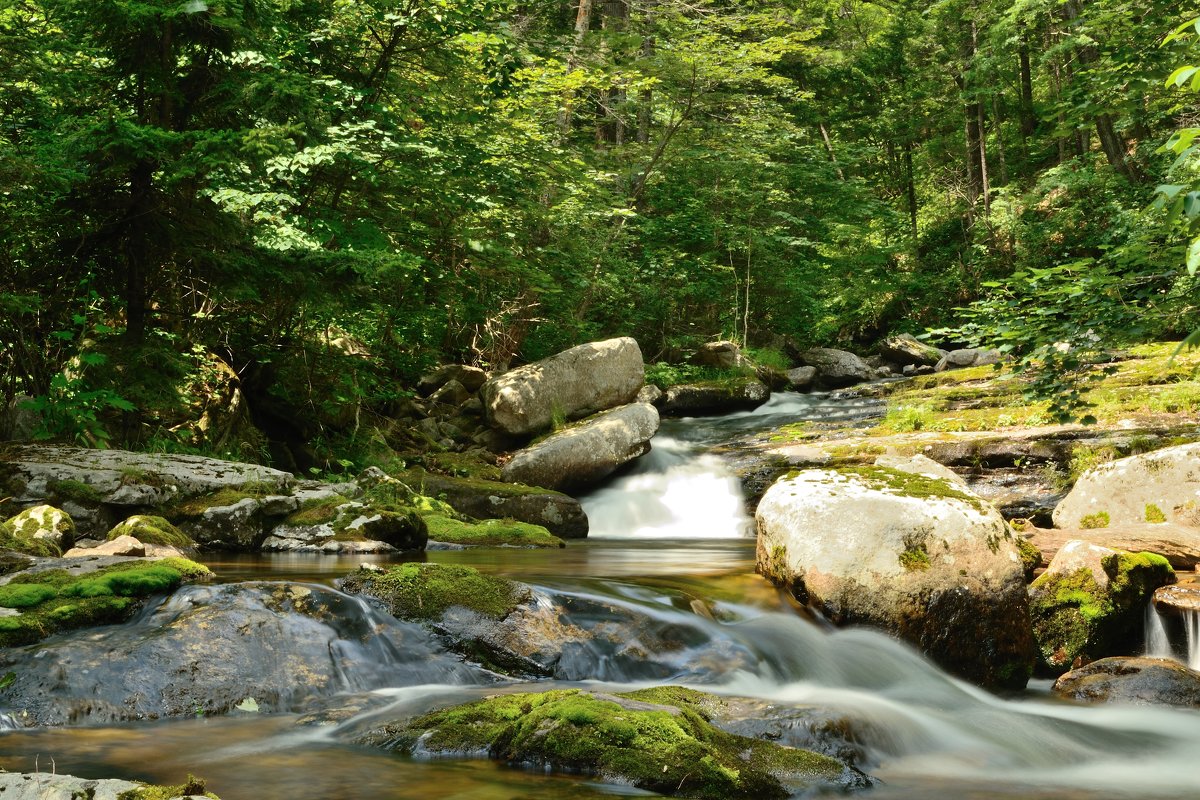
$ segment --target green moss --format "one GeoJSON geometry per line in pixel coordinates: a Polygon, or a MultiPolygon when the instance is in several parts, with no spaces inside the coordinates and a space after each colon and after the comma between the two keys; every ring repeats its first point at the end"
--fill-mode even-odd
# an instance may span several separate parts
{"type": "Polygon", "coordinates": [[[409,469],[399,476],[408,485],[416,487],[423,494],[438,494],[444,491],[448,493],[459,490],[475,494],[495,495],[502,498],[535,495],[549,495],[566,496],[562,493],[541,487],[483,479],[454,477],[429,474],[420,469],[409,469]]]}
{"type": "Polygon", "coordinates": [[[176,588],[186,579],[209,575],[207,568],[185,559],[164,559],[156,561],[117,564],[82,576],[75,576],[62,569],[15,575],[8,584],[0,587],[0,606],[22,609],[18,616],[0,617],[0,646],[16,646],[33,643],[57,632],[77,628],[124,621],[136,608],[141,598],[176,588]]]}
{"type": "Polygon", "coordinates": [[[697,709],[701,702],[683,689],[676,698],[667,690],[616,695],[593,694],[570,689],[531,694],[504,695],[423,715],[398,732],[388,732],[401,749],[412,750],[420,736],[422,749],[436,753],[471,755],[485,753],[498,760],[616,778],[650,791],[695,798],[752,798],[759,800],[790,797],[790,784],[810,785],[837,781],[846,774],[843,765],[832,758],[760,740],[729,734],[711,725],[697,709]]]}
{"type": "Polygon", "coordinates": [[[1032,579],[1033,573],[1042,563],[1043,560],[1041,551],[1023,536],[1017,535],[1014,539],[1022,564],[1027,580],[1032,579]]]}
{"type": "Polygon", "coordinates": [[[0,524],[0,549],[13,551],[27,555],[41,557],[57,557],[62,555],[62,551],[50,540],[29,538],[17,534],[15,527],[6,522],[0,524]]]}
{"type": "Polygon", "coordinates": [[[114,526],[106,537],[110,541],[125,535],[132,536],[144,544],[150,544],[183,548],[193,547],[194,543],[190,536],[177,528],[161,516],[135,515],[114,526]]]}
{"type": "Polygon", "coordinates": [[[527,589],[512,581],[483,574],[469,567],[435,564],[405,563],[381,574],[362,570],[347,577],[342,584],[344,592],[370,594],[386,602],[393,614],[400,618],[436,620],[448,609],[454,606],[462,606],[497,619],[504,618],[529,597],[527,589]]]}
{"type": "Polygon", "coordinates": [[[491,519],[478,522],[465,522],[436,514],[427,514],[423,517],[428,527],[430,539],[447,543],[467,545],[488,545],[492,546],[507,545],[530,547],[566,547],[565,542],[547,531],[544,527],[512,520],[491,519]]]}
{"type": "Polygon", "coordinates": [[[246,499],[260,499],[271,493],[269,487],[254,487],[249,485],[241,488],[226,488],[201,496],[192,498],[176,503],[164,512],[166,517],[173,519],[181,518],[188,519],[197,518],[203,515],[207,509],[232,506],[246,499]]]}
{"type": "Polygon", "coordinates": [[[216,794],[206,791],[205,781],[189,774],[185,783],[177,786],[144,785],[121,793],[117,796],[117,800],[170,800],[181,797],[204,797],[213,800],[219,800],[216,794]]]}
{"type": "Polygon", "coordinates": [[[1092,514],[1083,516],[1080,520],[1080,527],[1084,529],[1101,529],[1109,527],[1111,521],[1109,513],[1103,511],[1092,514]]]}
{"type": "Polygon", "coordinates": [[[285,524],[296,526],[314,526],[331,523],[337,516],[337,508],[352,502],[349,498],[338,495],[331,498],[318,498],[304,501],[299,509],[291,514],[284,520],[285,524]]]}
{"type": "Polygon", "coordinates": [[[930,558],[924,546],[920,546],[907,549],[900,553],[898,557],[900,563],[907,571],[921,571],[929,569],[931,565],[930,558]]]}
{"type": "Polygon", "coordinates": [[[1091,569],[1081,568],[1068,574],[1045,573],[1030,585],[1030,610],[1042,668],[1054,675],[1066,671],[1078,656],[1091,660],[1102,657],[1131,653],[1139,642],[1144,608],[1156,588],[1175,581],[1174,573],[1165,557],[1150,553],[1115,552],[1102,558],[1100,563],[1108,582],[1107,589],[1102,589],[1091,569]]]}
{"type": "Polygon", "coordinates": [[[1166,514],[1155,504],[1146,504],[1144,512],[1145,522],[1158,524],[1167,522],[1166,514]]]}
{"type": "Polygon", "coordinates": [[[840,467],[836,471],[840,475],[854,476],[872,488],[907,497],[954,499],[965,503],[980,513],[986,513],[988,507],[980,498],[961,489],[945,479],[873,465],[840,467]]]}
{"type": "Polygon", "coordinates": [[[47,484],[48,491],[57,498],[64,500],[72,500],[84,504],[97,505],[103,502],[103,495],[93,487],[86,483],[74,480],[50,480],[47,484]]]}
{"type": "Polygon", "coordinates": [[[461,477],[494,481],[501,481],[501,470],[494,462],[482,454],[477,452],[456,453],[452,452],[429,454],[424,460],[431,471],[454,477],[461,477]]]}

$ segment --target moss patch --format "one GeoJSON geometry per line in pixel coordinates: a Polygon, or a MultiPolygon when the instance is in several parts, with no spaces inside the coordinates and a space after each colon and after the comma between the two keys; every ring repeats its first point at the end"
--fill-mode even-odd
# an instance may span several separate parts
{"type": "Polygon", "coordinates": [[[424,518],[428,528],[430,539],[453,544],[498,546],[505,545],[528,547],[566,547],[565,542],[552,534],[542,526],[505,519],[484,520],[476,523],[466,522],[436,514],[427,514],[424,518]]]}
{"type": "Polygon", "coordinates": [[[189,774],[184,784],[175,786],[145,785],[121,793],[117,796],[117,800],[170,800],[181,797],[204,797],[213,800],[219,800],[218,796],[206,790],[205,781],[189,774]]]}
{"type": "Polygon", "coordinates": [[[406,563],[382,573],[360,570],[343,580],[342,589],[348,593],[369,595],[384,601],[395,616],[406,619],[437,620],[452,606],[462,606],[497,619],[503,619],[529,597],[528,589],[515,582],[483,574],[469,567],[437,564],[406,563]]]}
{"type": "Polygon", "coordinates": [[[593,694],[573,689],[496,697],[423,715],[391,736],[392,744],[410,752],[417,748],[434,754],[473,755],[487,753],[489,757],[509,763],[597,775],[659,793],[696,798],[752,798],[759,800],[790,797],[792,791],[784,783],[806,786],[839,781],[846,772],[843,765],[830,757],[728,733],[711,726],[697,708],[697,700],[689,695],[677,700],[661,689],[654,699],[667,702],[651,704],[645,692],[620,695],[593,694]]]}
{"type": "Polygon", "coordinates": [[[900,553],[898,557],[900,563],[907,571],[923,571],[929,569],[931,565],[930,558],[924,546],[908,548],[900,553]]]}
{"type": "Polygon", "coordinates": [[[1017,535],[1014,539],[1022,564],[1025,575],[1027,580],[1032,580],[1034,571],[1042,564],[1043,557],[1041,551],[1023,536],[1017,535]]]}
{"type": "Polygon", "coordinates": [[[1144,517],[1146,522],[1155,524],[1164,523],[1167,521],[1165,513],[1156,504],[1146,504],[1144,512],[1144,517]]]}
{"type": "Polygon", "coordinates": [[[1103,511],[1081,517],[1080,522],[1080,527],[1084,529],[1101,529],[1109,527],[1111,521],[1109,513],[1103,511]]]}
{"type": "Polygon", "coordinates": [[[162,517],[147,515],[135,515],[114,526],[107,535],[107,540],[111,541],[123,535],[131,536],[144,544],[150,544],[183,548],[189,548],[195,545],[189,536],[162,517]]]}
{"type": "Polygon", "coordinates": [[[13,551],[27,555],[43,557],[57,557],[62,555],[61,550],[51,541],[44,539],[32,539],[18,536],[14,527],[7,523],[0,523],[0,549],[13,551]]]}
{"type": "Polygon", "coordinates": [[[855,477],[872,488],[906,497],[954,499],[963,502],[980,513],[986,513],[988,507],[981,499],[961,489],[944,479],[873,465],[842,467],[836,470],[838,474],[855,477]]]}
{"type": "Polygon", "coordinates": [[[103,495],[93,487],[86,483],[74,480],[50,480],[47,485],[49,492],[55,497],[61,500],[71,500],[88,505],[100,505],[103,501],[103,495]]]}
{"type": "Polygon", "coordinates": [[[226,507],[234,505],[246,499],[259,499],[271,495],[274,490],[268,485],[248,484],[238,488],[226,488],[204,495],[181,501],[168,508],[164,513],[167,518],[175,519],[177,518],[192,519],[200,517],[210,508],[226,507]]]}
{"type": "Polygon", "coordinates": [[[185,580],[211,575],[206,566],[178,558],[115,565],[80,576],[73,576],[63,569],[16,575],[8,584],[0,587],[0,606],[21,610],[17,616],[0,617],[0,646],[16,646],[33,643],[57,632],[77,628],[124,621],[137,607],[140,600],[152,594],[174,590],[185,580]]]}
{"type": "Polygon", "coordinates": [[[338,495],[334,497],[305,500],[299,509],[291,514],[284,520],[285,524],[297,526],[313,526],[332,523],[337,516],[337,508],[352,502],[349,498],[338,495]]]}

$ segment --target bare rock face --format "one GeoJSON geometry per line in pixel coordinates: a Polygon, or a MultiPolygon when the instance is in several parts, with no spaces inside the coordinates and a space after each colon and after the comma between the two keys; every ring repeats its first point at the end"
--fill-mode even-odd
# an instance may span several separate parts
{"type": "Polygon", "coordinates": [[[945,479],[887,467],[873,466],[831,470],[804,470],[778,480],[766,493],[757,509],[757,569],[838,624],[864,624],[883,629],[911,642],[949,671],[987,687],[1023,687],[1029,677],[1034,653],[1023,567],[1013,533],[996,510],[963,487],[945,479]]]}
{"type": "Polygon", "coordinates": [[[580,345],[538,362],[517,368],[489,380],[481,390],[487,420],[495,427],[514,435],[532,434],[549,429],[556,418],[577,419],[599,411],[630,403],[635,399],[644,382],[644,364],[638,343],[630,336],[580,345]]]}
{"type": "Polygon", "coordinates": [[[1053,675],[1061,674],[1075,664],[1109,656],[1129,655],[1140,645],[1142,621],[1146,606],[1157,588],[1175,582],[1175,575],[1165,558],[1151,553],[1129,553],[1081,541],[1068,542],[1057,554],[1047,569],[1029,588],[1032,621],[1039,652],[1039,669],[1053,675]]]}
{"type": "Polygon", "coordinates": [[[875,370],[857,355],[846,351],[830,348],[813,348],[800,354],[806,365],[816,368],[819,382],[825,386],[837,388],[872,380],[875,376],[875,370]]]}
{"type": "Polygon", "coordinates": [[[1046,562],[1051,561],[1059,550],[1070,541],[1078,540],[1118,550],[1155,553],[1164,557],[1175,570],[1193,570],[1200,562],[1200,529],[1171,523],[1128,523],[1099,528],[1043,529],[1039,528],[1026,528],[1026,533],[1031,543],[1041,551],[1046,562]]]}
{"type": "Polygon", "coordinates": [[[1200,528],[1200,442],[1162,449],[1101,464],[1085,472],[1054,512],[1053,519],[1057,528],[1101,528],[1119,524],[1167,522],[1200,528]]]}
{"type": "Polygon", "coordinates": [[[554,489],[582,487],[599,481],[624,464],[650,451],[649,441],[659,427],[659,415],[654,406],[643,403],[635,403],[599,414],[516,453],[502,470],[503,480],[554,489]]]}
{"type": "Polygon", "coordinates": [[[1096,703],[1115,703],[1139,705],[1164,705],[1196,708],[1200,706],[1200,674],[1176,662],[1167,659],[1132,657],[1113,657],[1099,660],[1062,675],[1054,685],[1054,692],[1060,696],[1083,702],[1096,703]]]}

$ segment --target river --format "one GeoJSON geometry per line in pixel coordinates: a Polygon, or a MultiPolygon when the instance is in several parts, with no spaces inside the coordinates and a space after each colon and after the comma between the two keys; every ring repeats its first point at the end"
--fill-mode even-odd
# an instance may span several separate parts
{"type": "MultiPolygon", "coordinates": [[[[593,534],[563,550],[482,549],[429,551],[423,559],[471,566],[522,580],[543,593],[598,597],[627,606],[681,632],[687,647],[659,657],[657,683],[692,683],[712,692],[758,699],[798,727],[811,711],[846,722],[862,769],[881,781],[865,794],[881,800],[944,798],[1194,798],[1200,791],[1200,713],[1147,707],[1085,707],[1055,700],[1042,681],[1019,695],[999,697],[951,678],[909,647],[869,630],[834,630],[804,616],[792,601],[754,574],[753,528],[737,478],[713,447],[797,419],[855,418],[872,413],[870,402],[840,401],[821,395],[782,395],[756,412],[709,419],[665,421],[649,456],[583,499],[593,534]]],[[[324,705],[342,712],[320,716],[321,725],[295,714],[244,713],[113,726],[12,730],[0,734],[0,767],[14,771],[52,770],[83,776],[178,782],[189,772],[202,776],[224,800],[428,798],[495,800],[604,797],[645,793],[570,776],[523,772],[487,762],[415,760],[349,743],[373,722],[502,691],[532,691],[568,685],[617,690],[648,685],[645,675],[627,665],[595,663],[584,683],[543,682],[478,685],[452,670],[423,675],[408,669],[389,671],[385,646],[357,676],[350,674],[324,705]]],[[[364,559],[309,556],[217,557],[207,561],[223,581],[285,581],[323,591],[364,559]]],[[[344,614],[375,614],[358,604],[346,602],[344,614]]],[[[170,610],[165,604],[138,618],[147,621],[170,610]]],[[[378,635],[387,638],[390,622],[373,620],[378,635]]]]}

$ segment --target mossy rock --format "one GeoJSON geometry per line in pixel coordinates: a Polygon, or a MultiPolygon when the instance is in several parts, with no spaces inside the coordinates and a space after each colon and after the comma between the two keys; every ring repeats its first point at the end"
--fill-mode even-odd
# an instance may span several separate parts
{"type": "Polygon", "coordinates": [[[1042,565],[1043,559],[1041,551],[1026,537],[1019,534],[1013,537],[1024,569],[1027,581],[1033,581],[1034,571],[1042,565]]]}
{"type": "Polygon", "coordinates": [[[173,591],[185,581],[210,576],[211,572],[200,564],[179,557],[159,560],[120,563],[81,575],[73,575],[61,569],[16,574],[7,584],[0,586],[0,607],[19,610],[19,615],[0,617],[0,646],[10,647],[33,643],[60,631],[125,621],[135,610],[143,599],[153,594],[173,591]]]}
{"type": "Polygon", "coordinates": [[[211,800],[221,800],[218,796],[206,790],[205,781],[189,774],[185,783],[174,786],[145,784],[137,788],[123,792],[117,796],[117,800],[173,800],[177,798],[187,798],[202,797],[211,800]]]}
{"type": "Polygon", "coordinates": [[[222,508],[232,506],[246,499],[259,500],[274,493],[272,487],[264,485],[247,484],[238,488],[225,488],[176,503],[164,510],[164,516],[172,520],[185,519],[195,519],[203,516],[205,512],[212,508],[222,508]]]}
{"type": "Polygon", "coordinates": [[[943,478],[876,465],[843,466],[836,470],[839,474],[857,477],[872,488],[907,497],[952,499],[962,501],[980,513],[985,513],[987,506],[983,500],[969,491],[961,488],[943,478]]]}
{"type": "Polygon", "coordinates": [[[453,544],[484,546],[507,546],[549,548],[564,547],[566,543],[541,526],[510,520],[487,520],[476,522],[467,522],[437,514],[428,514],[424,517],[431,540],[453,544]]]}
{"type": "Polygon", "coordinates": [[[1031,616],[1038,648],[1039,670],[1046,674],[1060,675],[1079,661],[1085,663],[1104,657],[1130,654],[1140,645],[1143,612],[1156,588],[1175,582],[1174,571],[1164,557],[1150,552],[1131,553],[1072,542],[1057,555],[1049,570],[1034,581],[1029,588],[1031,616]],[[1065,558],[1071,545],[1100,552],[1099,567],[1104,575],[1096,575],[1096,567],[1061,568],[1055,563],[1065,558]]]}
{"type": "Polygon", "coordinates": [[[194,542],[187,534],[181,531],[163,517],[147,515],[135,515],[114,526],[109,532],[106,538],[111,541],[125,535],[130,536],[145,544],[149,544],[183,548],[194,548],[194,542]]]}
{"type": "Polygon", "coordinates": [[[612,695],[571,689],[534,693],[505,695],[429,713],[381,736],[396,748],[418,755],[476,757],[482,754],[511,764],[599,776],[603,780],[625,783],[663,794],[693,798],[769,800],[788,797],[798,790],[819,786],[846,785],[855,774],[838,760],[807,751],[728,733],[710,724],[703,711],[703,695],[678,688],[678,695],[666,689],[612,695]]]}
{"type": "Polygon", "coordinates": [[[40,505],[26,509],[0,525],[0,547],[31,555],[55,557],[61,555],[62,551],[74,542],[75,525],[70,515],[62,510],[50,505],[40,505]]]}
{"type": "Polygon", "coordinates": [[[394,616],[410,620],[437,620],[450,608],[460,606],[495,619],[502,619],[530,598],[529,589],[513,581],[486,575],[470,567],[438,564],[406,563],[381,573],[362,569],[342,580],[341,589],[347,593],[368,595],[382,601],[394,616]]]}

